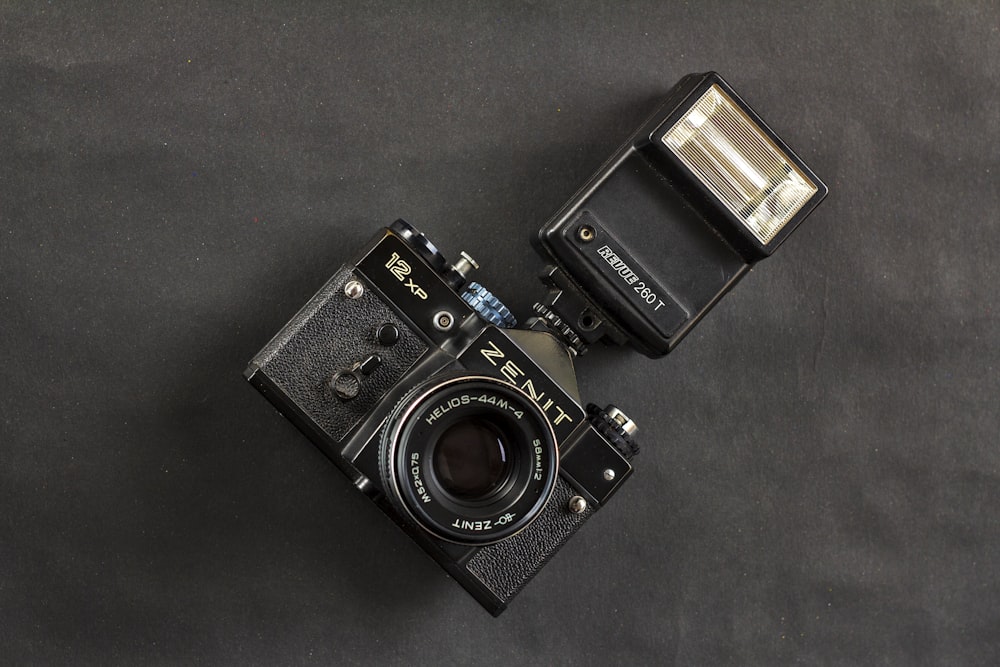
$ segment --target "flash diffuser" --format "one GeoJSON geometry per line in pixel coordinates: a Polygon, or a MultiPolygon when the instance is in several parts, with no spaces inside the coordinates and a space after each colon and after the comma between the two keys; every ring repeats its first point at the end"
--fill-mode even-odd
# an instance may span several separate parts
{"type": "Polygon", "coordinates": [[[705,187],[709,189],[744,226],[764,245],[768,244],[782,228],[818,191],[817,186],[797,168],[771,139],[760,131],[753,122],[718,85],[714,83],[662,138],[663,142],[705,187]]]}

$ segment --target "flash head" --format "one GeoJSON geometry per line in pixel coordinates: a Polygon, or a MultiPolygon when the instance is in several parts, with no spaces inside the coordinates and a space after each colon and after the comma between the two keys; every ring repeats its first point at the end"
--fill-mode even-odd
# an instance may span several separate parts
{"type": "Polygon", "coordinates": [[[542,278],[550,287],[547,299],[534,307],[549,328],[559,331],[578,353],[597,340],[631,344],[649,357],[660,357],[671,351],[709,309],[759,261],[772,253],[828,193],[825,185],[716,72],[686,76],[672,90],[664,103],[538,233],[541,248],[555,263],[542,278]]]}

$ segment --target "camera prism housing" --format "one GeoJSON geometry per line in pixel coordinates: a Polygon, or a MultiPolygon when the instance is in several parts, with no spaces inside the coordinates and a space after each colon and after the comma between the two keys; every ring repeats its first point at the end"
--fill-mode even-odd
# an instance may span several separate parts
{"type": "Polygon", "coordinates": [[[637,425],[617,407],[582,403],[573,362],[593,343],[628,344],[649,357],[666,355],[755,263],[771,254],[828,193],[824,184],[716,73],[683,78],[657,110],[539,232],[536,247],[552,264],[541,273],[547,291],[521,328],[507,306],[470,275],[479,266],[465,253],[452,265],[426,237],[402,219],[380,230],[361,252],[341,268],[248,365],[246,378],[295,424],[366,494],[490,612],[497,615],[597,509],[603,507],[633,473],[637,425]]]}

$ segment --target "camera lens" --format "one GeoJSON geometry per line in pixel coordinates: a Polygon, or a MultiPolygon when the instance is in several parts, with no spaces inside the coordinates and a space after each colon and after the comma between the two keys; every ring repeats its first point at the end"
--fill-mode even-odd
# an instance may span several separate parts
{"type": "Polygon", "coordinates": [[[460,499],[477,500],[488,496],[504,482],[511,469],[510,455],[502,433],[492,422],[480,417],[468,417],[456,422],[447,428],[439,437],[433,449],[433,469],[437,479],[445,491],[460,499]]]}
{"type": "Polygon", "coordinates": [[[442,539],[463,544],[490,544],[522,530],[538,516],[553,490],[558,472],[558,454],[551,424],[536,403],[524,392],[502,381],[484,376],[436,378],[415,388],[395,406],[385,424],[379,450],[379,465],[386,496],[398,510],[428,532],[442,539]]]}

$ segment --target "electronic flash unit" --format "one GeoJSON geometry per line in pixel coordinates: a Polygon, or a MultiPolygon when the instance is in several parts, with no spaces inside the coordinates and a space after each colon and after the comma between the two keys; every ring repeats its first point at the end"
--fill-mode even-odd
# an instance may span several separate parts
{"type": "Polygon", "coordinates": [[[665,103],[540,231],[541,246],[559,265],[545,277],[552,288],[548,300],[536,306],[574,331],[580,349],[602,338],[619,343],[629,342],[648,357],[667,354],[717,301],[758,261],[770,255],[827,194],[827,188],[716,72],[686,76],[672,91],[665,103]]]}

